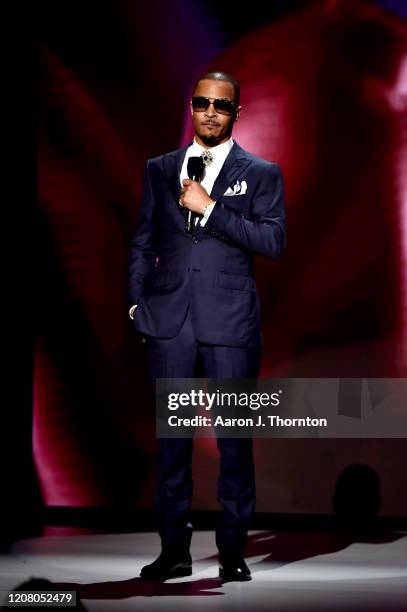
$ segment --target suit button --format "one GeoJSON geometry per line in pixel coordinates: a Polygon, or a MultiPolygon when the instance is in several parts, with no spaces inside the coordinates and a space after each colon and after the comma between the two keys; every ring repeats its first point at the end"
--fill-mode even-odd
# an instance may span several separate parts
{"type": "Polygon", "coordinates": [[[193,243],[196,244],[200,241],[196,238],[193,238],[193,243]]]}

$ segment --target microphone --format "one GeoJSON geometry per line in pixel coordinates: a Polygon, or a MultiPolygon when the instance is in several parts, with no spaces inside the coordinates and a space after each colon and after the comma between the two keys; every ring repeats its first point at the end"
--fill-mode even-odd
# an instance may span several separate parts
{"type": "MultiPolygon", "coordinates": [[[[203,177],[205,166],[203,158],[199,156],[193,156],[188,159],[187,166],[187,171],[189,179],[193,180],[200,183],[203,177]]],[[[198,214],[188,209],[187,214],[185,221],[185,232],[192,234],[195,225],[199,217],[198,214]]]]}

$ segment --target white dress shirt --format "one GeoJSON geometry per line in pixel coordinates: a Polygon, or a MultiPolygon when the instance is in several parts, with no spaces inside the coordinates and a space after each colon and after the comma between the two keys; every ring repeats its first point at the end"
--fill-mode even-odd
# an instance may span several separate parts
{"type": "MultiPolygon", "coordinates": [[[[231,137],[229,140],[209,149],[214,159],[209,166],[206,166],[204,176],[201,183],[209,195],[227,157],[233,146],[234,142],[231,137]]],[[[195,137],[193,142],[187,150],[182,167],[180,177],[180,185],[182,186],[182,181],[189,178],[187,170],[188,159],[192,156],[199,156],[207,149],[196,142],[195,137]]],[[[216,203],[214,202],[206,207],[204,214],[200,221],[201,226],[205,225],[216,203]]],[[[130,318],[134,320],[134,312],[138,305],[133,305],[129,311],[130,318]]]]}

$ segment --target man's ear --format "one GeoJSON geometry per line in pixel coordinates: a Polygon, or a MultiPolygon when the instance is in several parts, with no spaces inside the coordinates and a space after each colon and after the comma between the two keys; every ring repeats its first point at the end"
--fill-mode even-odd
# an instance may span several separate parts
{"type": "Polygon", "coordinates": [[[236,121],[234,122],[238,121],[239,118],[241,113],[242,107],[243,106],[239,106],[236,108],[235,115],[234,121],[236,121]]]}
{"type": "Polygon", "coordinates": [[[193,112],[192,101],[190,101],[190,108],[191,116],[193,116],[193,112]]]}

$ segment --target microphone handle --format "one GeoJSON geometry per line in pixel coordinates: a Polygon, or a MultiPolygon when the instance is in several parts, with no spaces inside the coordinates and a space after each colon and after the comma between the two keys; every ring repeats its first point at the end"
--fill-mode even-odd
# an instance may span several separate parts
{"type": "MultiPolygon", "coordinates": [[[[196,225],[197,219],[198,219],[198,215],[189,209],[188,208],[187,218],[186,216],[185,230],[186,232],[191,234],[193,233],[194,225],[196,225]]],[[[201,179],[199,178],[197,179],[194,175],[191,179],[199,183],[201,179]]]]}
{"type": "Polygon", "coordinates": [[[192,211],[190,210],[188,210],[185,228],[187,233],[192,233],[192,211]]]}

